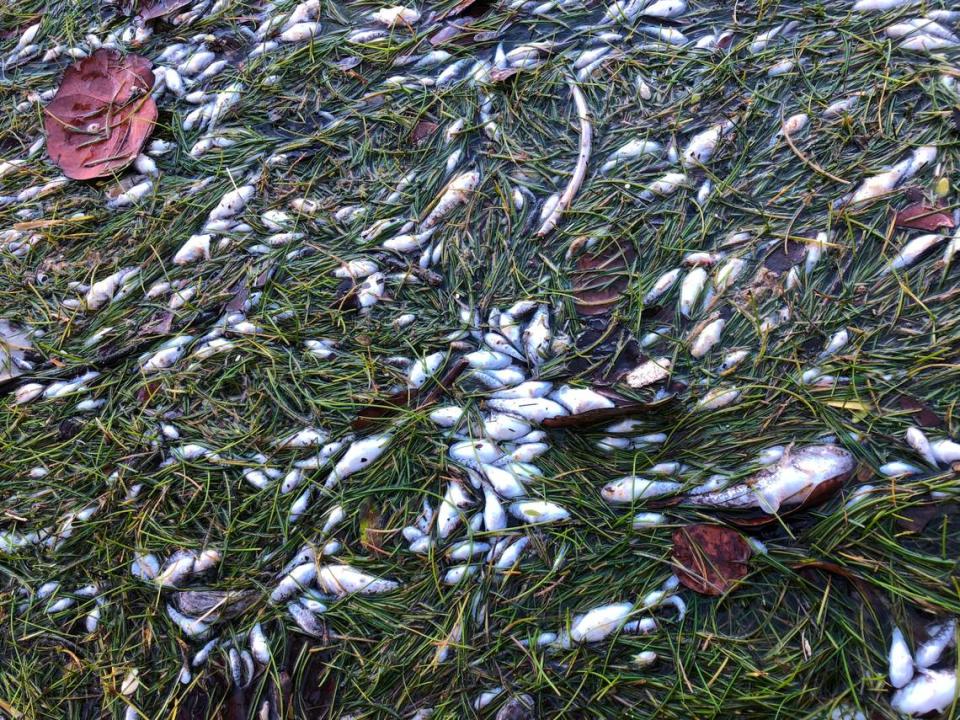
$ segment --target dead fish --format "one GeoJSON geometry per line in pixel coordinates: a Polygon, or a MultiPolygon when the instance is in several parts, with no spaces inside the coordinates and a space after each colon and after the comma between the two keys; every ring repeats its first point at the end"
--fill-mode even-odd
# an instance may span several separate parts
{"type": "Polygon", "coordinates": [[[490,397],[494,399],[540,398],[549,394],[553,387],[552,383],[544,381],[526,381],[518,385],[493,392],[490,397]]]}
{"type": "Polygon", "coordinates": [[[951,40],[943,37],[922,33],[918,33],[910,36],[899,43],[899,47],[904,49],[922,52],[928,52],[956,47],[959,44],[957,40],[951,40]]]}
{"type": "Polygon", "coordinates": [[[366,595],[389,592],[401,586],[398,582],[380,578],[363,572],[345,564],[332,564],[320,566],[317,577],[318,584],[323,591],[339,597],[354,593],[366,595]]]}
{"type": "Polygon", "coordinates": [[[408,374],[408,386],[412,388],[420,388],[437,372],[444,362],[447,356],[445,352],[437,352],[426,356],[414,363],[408,374]]]}
{"type": "Polygon", "coordinates": [[[840,446],[823,444],[787,450],[776,464],[760,471],[746,481],[717,492],[688,496],[686,502],[696,505],[740,509],[757,507],[769,514],[776,514],[783,505],[802,503],[819,487],[826,483],[845,480],[855,469],[854,457],[840,446]]]}
{"type": "Polygon", "coordinates": [[[910,6],[919,4],[919,0],[857,0],[851,9],[856,12],[873,11],[884,11],[902,7],[910,6]]]}
{"type": "Polygon", "coordinates": [[[563,405],[571,414],[575,415],[593,410],[614,408],[614,403],[607,397],[587,388],[577,388],[567,385],[562,385],[550,394],[549,398],[563,405]]]}
{"type": "Polygon", "coordinates": [[[623,626],[634,609],[634,604],[629,602],[622,602],[601,606],[593,609],[582,615],[575,617],[571,623],[568,642],[577,643],[590,643],[600,641],[623,626]]]}
{"type": "Polygon", "coordinates": [[[312,427],[307,427],[273,443],[278,449],[289,448],[302,448],[314,445],[321,445],[329,439],[329,433],[312,427]]]}
{"type": "Polygon", "coordinates": [[[700,298],[707,281],[707,273],[704,268],[698,266],[689,272],[684,278],[681,285],[680,300],[680,311],[683,316],[688,318],[690,317],[697,302],[700,298]]]}
{"type": "Polygon", "coordinates": [[[912,159],[908,158],[898,163],[888,170],[868,178],[852,194],[840,200],[839,205],[849,204],[853,205],[868,202],[891,192],[908,174],[912,166],[912,159]]]}
{"type": "Polygon", "coordinates": [[[723,121],[693,136],[680,155],[681,163],[685,166],[703,165],[711,159],[720,141],[734,126],[731,121],[723,121]]]}
{"type": "Polygon", "coordinates": [[[692,357],[700,359],[709,352],[720,340],[721,335],[726,324],[725,319],[719,318],[709,323],[701,329],[693,340],[690,345],[690,353],[692,357]]]}
{"type": "Polygon", "coordinates": [[[643,140],[633,140],[626,143],[609,155],[600,169],[601,174],[607,174],[618,165],[625,161],[631,160],[642,155],[660,155],[663,151],[663,145],[655,141],[643,140]]]}
{"type": "Polygon", "coordinates": [[[523,482],[514,474],[505,469],[491,465],[481,464],[479,469],[498,495],[507,499],[513,499],[526,496],[527,492],[523,482]]]}
{"type": "Polygon", "coordinates": [[[552,335],[550,324],[549,311],[545,305],[539,305],[533,317],[522,335],[525,355],[532,366],[539,367],[549,346],[552,335]]]}
{"type": "Polygon", "coordinates": [[[663,175],[648,186],[640,195],[641,199],[646,200],[651,200],[658,195],[662,197],[670,195],[686,185],[688,179],[686,174],[677,172],[671,172],[663,175]]]}
{"type": "Polygon", "coordinates": [[[894,627],[892,634],[891,643],[888,655],[888,674],[891,684],[896,688],[900,688],[907,684],[914,676],[914,661],[902,633],[898,627],[894,627]]]}
{"type": "Polygon", "coordinates": [[[892,708],[898,712],[910,715],[918,715],[928,713],[933,711],[942,712],[954,702],[957,691],[957,679],[956,672],[952,670],[922,670],[907,685],[895,692],[890,701],[892,708]]]}
{"type": "Polygon", "coordinates": [[[466,203],[470,195],[480,183],[480,174],[475,171],[468,171],[455,176],[447,185],[439,197],[432,209],[420,224],[424,230],[432,228],[448,215],[459,205],[466,203]]]}
{"type": "Polygon", "coordinates": [[[515,398],[513,399],[492,399],[487,401],[487,405],[492,409],[521,417],[527,420],[539,423],[546,419],[568,415],[567,409],[558,403],[546,398],[515,398]]]}
{"type": "Polygon", "coordinates": [[[946,236],[937,234],[924,234],[911,239],[889,263],[881,274],[887,274],[896,270],[901,270],[912,266],[914,262],[930,250],[946,240],[946,236]]]}
{"type": "Polygon", "coordinates": [[[650,305],[654,304],[670,290],[679,278],[682,272],[682,268],[676,268],[666,272],[657,279],[654,284],[644,297],[644,305],[650,305]]]}
{"type": "Polygon", "coordinates": [[[951,618],[943,623],[928,628],[929,639],[918,647],[916,653],[916,667],[922,670],[930,667],[938,662],[945,649],[955,643],[957,622],[955,618],[951,618]]]}
{"type": "Polygon", "coordinates": [[[447,428],[456,426],[459,423],[464,411],[462,407],[452,406],[444,406],[434,409],[428,416],[431,421],[438,426],[447,428]]]}
{"type": "Polygon", "coordinates": [[[501,413],[493,413],[484,419],[484,434],[494,440],[514,440],[525,435],[531,431],[531,426],[527,423],[513,416],[501,413]]]}
{"type": "Polygon", "coordinates": [[[437,511],[436,522],[437,537],[444,540],[459,524],[463,518],[462,509],[473,504],[472,500],[458,481],[449,481],[446,491],[437,511]]]}
{"type": "Polygon", "coordinates": [[[317,567],[315,563],[311,561],[294,567],[288,574],[283,577],[271,593],[270,600],[275,603],[285,600],[311,584],[316,577],[317,573],[317,567]]]}
{"type": "Polygon", "coordinates": [[[675,494],[681,490],[683,485],[677,482],[658,480],[649,480],[632,474],[606,484],[601,491],[601,495],[606,502],[613,503],[630,503],[637,500],[675,494]]]}
{"type": "Polygon", "coordinates": [[[331,488],[335,486],[342,480],[351,475],[364,469],[379,458],[389,444],[393,437],[391,433],[382,433],[353,442],[343,456],[336,464],[324,483],[324,488],[331,488]]]}
{"type": "Polygon", "coordinates": [[[562,521],[567,519],[571,516],[566,509],[555,503],[539,500],[513,502],[509,507],[509,513],[519,520],[532,524],[548,523],[562,521]]]}
{"type": "Polygon", "coordinates": [[[176,625],[187,635],[191,637],[201,638],[208,634],[211,626],[199,619],[186,616],[175,609],[170,603],[166,605],[167,614],[176,625]]]}
{"type": "Polygon", "coordinates": [[[750,53],[757,54],[764,51],[773,39],[779,35],[791,33],[799,24],[795,21],[782,24],[762,33],[758,34],[748,47],[750,53]]]}
{"type": "Polygon", "coordinates": [[[910,427],[906,432],[905,438],[908,444],[932,466],[937,467],[938,463],[936,454],[934,452],[931,444],[922,431],[914,427],[910,427]]]}
{"type": "Polygon", "coordinates": [[[224,194],[218,203],[209,214],[210,220],[219,220],[233,217],[241,212],[245,207],[248,202],[255,194],[256,190],[253,185],[244,185],[224,194]]]}
{"type": "Polygon", "coordinates": [[[825,108],[821,114],[822,119],[834,119],[846,114],[856,107],[860,100],[860,94],[855,94],[850,96],[833,102],[825,108]]]}
{"type": "Polygon", "coordinates": [[[642,15],[646,17],[671,18],[675,18],[686,12],[687,6],[686,0],[656,0],[656,1],[642,8],[642,15]]]}
{"type": "Polygon", "coordinates": [[[465,354],[463,357],[471,368],[482,370],[498,370],[506,368],[512,364],[512,358],[504,354],[487,350],[480,350],[465,354]]]}
{"type": "Polygon", "coordinates": [[[403,26],[412,24],[418,21],[421,16],[420,12],[415,9],[397,5],[397,6],[384,7],[370,14],[370,18],[376,22],[391,28],[395,27],[399,25],[403,26]]]}
{"type": "Polygon", "coordinates": [[[209,259],[210,255],[210,247],[211,235],[207,234],[201,234],[197,235],[192,235],[180,248],[175,255],[173,259],[174,264],[183,265],[191,263],[203,259],[209,259]]]}
{"type": "Polygon", "coordinates": [[[157,584],[166,587],[174,587],[191,575],[203,573],[220,561],[221,557],[219,551],[207,549],[197,553],[193,551],[179,551],[172,556],[154,579],[157,584]]]}

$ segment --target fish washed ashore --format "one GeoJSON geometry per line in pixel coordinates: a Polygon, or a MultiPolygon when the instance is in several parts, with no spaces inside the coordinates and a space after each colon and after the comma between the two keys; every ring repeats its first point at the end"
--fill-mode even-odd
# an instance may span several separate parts
{"type": "Polygon", "coordinates": [[[960,125],[960,11],[935,1],[465,0],[390,6],[372,2],[181,0],[13,2],[0,7],[0,560],[0,718],[498,718],[878,718],[956,716],[960,455],[960,204],[956,179],[960,125]]]}

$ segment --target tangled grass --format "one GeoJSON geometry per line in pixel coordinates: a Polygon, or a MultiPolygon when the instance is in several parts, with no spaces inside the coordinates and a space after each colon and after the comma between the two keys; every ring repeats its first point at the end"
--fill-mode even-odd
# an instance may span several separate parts
{"type": "MultiPolygon", "coordinates": [[[[147,717],[255,717],[273,692],[279,717],[409,717],[416,709],[435,708],[435,717],[473,717],[476,694],[496,686],[534,697],[539,718],[821,718],[856,707],[869,717],[891,717],[885,648],[894,622],[916,641],[924,622],[959,614],[956,470],[930,467],[905,443],[904,432],[932,413],[935,436],[958,436],[958,268],[934,254],[899,272],[883,271],[915,231],[895,227],[891,216],[909,194],[956,209],[957,96],[943,79],[958,76],[956,48],[933,54],[902,50],[881,31],[910,10],[855,14],[848,3],[693,3],[678,28],[694,41],[712,28],[733,30],[732,46],[723,53],[654,41],[627,25],[617,55],[580,83],[590,110],[595,140],[588,178],[552,236],[533,237],[541,203],[564,187],[578,152],[577,118],[567,86],[574,50],[586,43],[602,7],[592,2],[557,7],[540,16],[492,2],[472,23],[468,42],[442,46],[468,62],[538,38],[563,43],[541,67],[485,87],[500,132],[491,139],[478,119],[479,93],[463,80],[446,87],[389,85],[397,57],[428,52],[438,19],[394,30],[386,43],[353,44],[345,39],[375,3],[321,3],[322,32],[311,40],[248,60],[259,6],[237,1],[184,27],[161,23],[137,53],[155,59],[169,44],[208,32],[230,64],[214,87],[241,82],[244,90],[218,131],[236,142],[195,159],[187,152],[203,132],[182,128],[190,106],[166,93],[153,137],[173,142],[150,193],[132,208],[106,209],[106,193],[120,178],[69,184],[49,196],[0,206],[0,227],[38,236],[30,252],[0,257],[0,317],[34,328],[34,369],[2,386],[0,438],[4,532],[54,528],[69,513],[98,508],[55,547],[29,544],[0,553],[0,714],[12,718],[147,717]],[[287,521],[294,494],[252,487],[241,478],[249,453],[262,452],[286,472],[301,455],[273,449],[274,441],[311,424],[343,438],[362,407],[381,402],[404,377],[386,358],[419,357],[447,346],[464,308],[499,309],[526,297],[551,306],[555,333],[577,338],[589,328],[624,342],[658,330],[647,354],[671,358],[677,399],[669,410],[643,417],[644,432],[667,434],[666,443],[640,451],[599,452],[600,429],[554,430],[534,489],[572,512],[568,524],[522,528],[533,548],[514,570],[445,586],[441,553],[411,554],[400,536],[427,498],[436,506],[455,467],[425,409],[401,411],[390,448],[374,465],[317,499],[300,523],[287,521]],[[855,455],[862,467],[838,497],[798,516],[749,532],[766,546],[735,591],[716,599],[683,592],[689,613],[644,636],[622,634],[567,650],[524,647],[522,643],[592,607],[642,597],[670,576],[671,529],[717,517],[708,511],[674,506],[664,527],[633,531],[630,513],[602,502],[598,487],[613,478],[671,460],[690,466],[682,481],[691,487],[718,471],[747,475],[764,447],[815,442],[829,435],[855,455]],[[216,630],[242,648],[254,622],[267,628],[273,659],[238,698],[222,651],[180,684],[181,666],[198,648],[164,613],[170,593],[130,576],[135,553],[216,547],[223,561],[192,586],[268,593],[280,569],[304,542],[315,542],[324,512],[342,504],[341,561],[402,582],[397,591],[330,602],[324,638],[306,638],[281,607],[261,602],[216,630]],[[333,271],[349,258],[370,257],[399,274],[418,260],[384,253],[359,232],[381,217],[421,217],[446,182],[445,159],[457,149],[482,182],[442,228],[443,253],[427,274],[394,282],[369,314],[343,311],[333,271]],[[747,259],[750,269],[715,307],[685,319],[676,308],[677,286],[653,309],[643,299],[656,279],[692,252],[717,250],[738,231],[747,239],[725,249],[747,259]],[[668,165],[645,156],[602,175],[595,169],[615,149],[635,137],[679,144],[722,118],[736,125],[688,187],[648,202],[639,195],[668,165]],[[246,315],[262,332],[235,336],[230,352],[145,375],[137,358],[178,334],[199,337],[250,291],[263,294],[246,315]],[[253,229],[202,263],[175,266],[171,258],[226,192],[255,170],[261,173],[243,218],[253,229]],[[578,315],[569,246],[583,236],[634,252],[608,275],[621,297],[599,319],[578,315]],[[891,195],[863,207],[836,207],[834,201],[922,145],[937,147],[937,160],[891,195]],[[258,216],[302,196],[316,200],[321,211],[296,218],[297,244],[248,252],[268,232],[258,216]],[[87,285],[127,265],[141,268],[130,293],[93,312],[63,304],[87,285]],[[96,583],[103,615],[94,633],[83,626],[93,597],[52,615],[36,590],[53,579],[68,589],[96,583]],[[76,377],[87,368],[102,372],[84,392],[22,404],[11,402],[17,385],[76,377]],[[689,356],[689,330],[715,310],[728,319],[720,345],[701,360],[689,356]],[[162,421],[226,459],[161,462],[175,443],[158,431],[162,421]],[[158,280],[196,291],[179,309],[144,294],[158,280]],[[695,402],[720,383],[740,389],[737,404],[705,412],[695,402]],[[807,113],[810,125],[789,140],[774,137],[784,117],[807,113]],[[821,261],[806,272],[803,255],[819,232],[831,234],[821,261]],[[335,356],[323,361],[302,349],[314,337],[337,341],[335,356]],[[751,53],[758,34],[795,20],[796,30],[751,53]],[[919,474],[889,478],[877,468],[899,459],[922,467],[919,474]],[[851,340],[840,352],[819,361],[826,341],[845,327],[851,340]],[[748,360],[721,379],[721,354],[746,349],[748,360]],[[856,94],[860,102],[832,119],[822,117],[827,105],[856,94]],[[464,631],[445,664],[434,659],[457,625],[464,631]],[[383,200],[411,170],[418,174],[396,204],[383,200]],[[815,364],[836,383],[805,384],[800,375],[815,364]],[[351,222],[336,222],[332,213],[351,204],[367,210],[351,222]],[[440,127],[418,144],[410,134],[424,120],[440,127]],[[463,117],[466,129],[448,144],[443,129],[463,117]],[[134,667],[140,688],[125,696],[120,685],[134,667]],[[714,184],[706,203],[693,201],[703,178],[714,184]],[[534,197],[518,210],[512,195],[522,185],[534,197]],[[655,650],[659,662],[643,668],[631,658],[655,650]],[[83,398],[105,401],[94,413],[77,412],[83,398]],[[875,487],[854,505],[846,502],[864,482],[875,487]],[[797,287],[784,286],[790,265],[800,269],[797,287]],[[771,66],[789,59],[795,67],[770,77],[771,66]],[[417,319],[401,330],[393,322],[407,312],[417,319]]],[[[105,3],[16,1],[0,8],[0,47],[6,57],[26,25],[41,20],[41,47],[75,46],[127,23],[105,3]]],[[[3,159],[20,158],[42,133],[43,108],[29,96],[56,87],[69,58],[4,68],[0,136],[3,159]]],[[[42,152],[0,182],[7,197],[57,177],[42,152]]],[[[590,373],[572,370],[584,347],[561,347],[540,369],[542,379],[591,383],[590,373]]],[[[459,382],[445,393],[477,427],[485,393],[459,382]]]]}

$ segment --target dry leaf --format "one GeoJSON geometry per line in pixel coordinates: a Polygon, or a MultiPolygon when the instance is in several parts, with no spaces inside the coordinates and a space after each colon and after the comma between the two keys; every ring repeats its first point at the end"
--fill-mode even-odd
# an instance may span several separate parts
{"type": "Polygon", "coordinates": [[[942,227],[949,229],[955,227],[952,218],[937,207],[931,207],[921,201],[910,204],[897,212],[894,223],[896,227],[918,229],[933,232],[942,227]]]}
{"type": "Polygon", "coordinates": [[[942,427],[944,423],[931,406],[911,396],[905,394],[897,396],[897,404],[899,408],[913,415],[913,419],[916,424],[922,427],[942,427]]]}
{"type": "Polygon", "coordinates": [[[67,68],[53,101],[45,109],[45,128],[50,159],[70,178],[84,180],[108,175],[125,167],[135,159],[152,131],[157,117],[157,107],[150,94],[154,81],[151,61],[135,55],[122,56],[117,51],[101,49],[67,68]]]}
{"type": "Polygon", "coordinates": [[[806,255],[807,248],[805,244],[789,240],[785,243],[778,244],[774,250],[768,255],[764,262],[764,267],[769,270],[778,274],[787,271],[792,267],[802,262],[806,255]]]}
{"type": "Polygon", "coordinates": [[[749,572],[747,564],[752,554],[751,548],[738,532],[719,525],[697,524],[675,530],[673,534],[673,555],[674,569],[682,585],[699,593],[716,596],[725,593],[749,572]]]}
{"type": "Polygon", "coordinates": [[[632,246],[614,242],[595,253],[586,253],[579,256],[576,271],[572,273],[573,289],[576,310],[580,316],[602,315],[608,314],[620,300],[629,280],[629,266],[637,256],[632,246]]]}
{"type": "Polygon", "coordinates": [[[413,144],[417,145],[428,139],[438,130],[439,126],[438,124],[430,121],[420,120],[415,126],[411,134],[411,139],[413,144]]]}

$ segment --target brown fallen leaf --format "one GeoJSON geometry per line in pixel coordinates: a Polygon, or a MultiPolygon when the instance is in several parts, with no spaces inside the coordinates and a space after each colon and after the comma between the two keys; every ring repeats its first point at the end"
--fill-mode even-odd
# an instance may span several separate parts
{"type": "Polygon", "coordinates": [[[951,504],[940,501],[934,501],[926,503],[915,505],[898,512],[896,522],[899,527],[910,532],[921,533],[932,521],[941,519],[956,520],[957,515],[960,515],[960,510],[951,504]]]}
{"type": "Polygon", "coordinates": [[[336,695],[338,675],[334,666],[329,663],[329,654],[321,648],[329,644],[329,638],[325,635],[319,645],[313,641],[294,639],[290,655],[299,671],[294,675],[296,682],[292,694],[296,707],[292,717],[315,718],[327,717],[336,695]]]}
{"type": "Polygon", "coordinates": [[[388,554],[382,546],[382,537],[391,531],[383,531],[384,517],[377,509],[371,500],[361,512],[359,526],[360,543],[367,551],[384,555],[388,554]]]}
{"type": "Polygon", "coordinates": [[[806,245],[802,243],[788,240],[784,243],[778,244],[774,249],[766,258],[763,265],[766,269],[778,274],[787,271],[792,267],[802,262],[806,254],[806,245]]]}
{"type": "Polygon", "coordinates": [[[951,216],[941,211],[940,207],[930,206],[921,201],[912,203],[897,212],[894,221],[895,227],[925,230],[929,232],[935,231],[942,227],[949,229],[955,227],[951,216]]]}
{"type": "Polygon", "coordinates": [[[168,334],[172,327],[174,316],[172,311],[167,310],[160,312],[140,327],[137,334],[140,336],[163,335],[168,334]]]}
{"type": "Polygon", "coordinates": [[[575,307],[579,315],[584,316],[609,314],[620,300],[629,280],[629,267],[636,258],[636,254],[631,244],[614,242],[594,253],[583,253],[578,257],[575,271],[571,274],[575,307]]]}
{"type": "Polygon", "coordinates": [[[701,594],[716,596],[724,594],[748,573],[748,562],[752,554],[751,549],[740,533],[720,525],[696,524],[675,530],[673,534],[673,559],[674,569],[682,585],[701,594]]]}
{"type": "Polygon", "coordinates": [[[145,383],[141,388],[138,389],[136,396],[137,402],[144,406],[148,405],[151,401],[154,395],[159,391],[161,384],[158,380],[145,383]]]}
{"type": "Polygon", "coordinates": [[[426,120],[422,120],[417,122],[411,133],[411,140],[414,145],[418,145],[432,136],[439,128],[439,124],[426,120]]]}
{"type": "Polygon", "coordinates": [[[69,178],[82,180],[106,176],[124,168],[135,159],[152,131],[157,118],[157,107],[150,94],[154,81],[151,61],[136,55],[122,55],[115,51],[101,48],[89,56],[68,67],[53,100],[45,109],[46,145],[50,158],[69,178]]]}
{"type": "Polygon", "coordinates": [[[861,576],[849,569],[836,563],[821,560],[811,559],[792,564],[790,568],[800,573],[808,573],[812,571],[818,571],[828,575],[840,578],[850,583],[860,594],[867,604],[879,607],[886,607],[886,602],[871,586],[867,578],[861,576]]]}
{"type": "Polygon", "coordinates": [[[908,395],[902,394],[897,397],[896,403],[899,408],[913,415],[914,422],[921,427],[942,427],[944,423],[931,406],[924,402],[908,395]]]}

